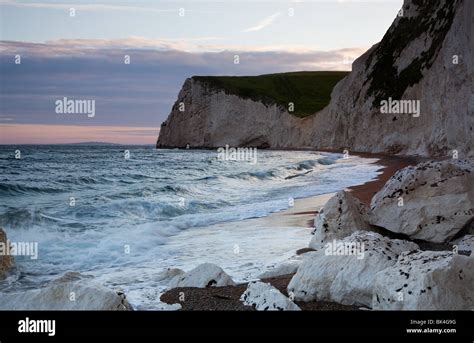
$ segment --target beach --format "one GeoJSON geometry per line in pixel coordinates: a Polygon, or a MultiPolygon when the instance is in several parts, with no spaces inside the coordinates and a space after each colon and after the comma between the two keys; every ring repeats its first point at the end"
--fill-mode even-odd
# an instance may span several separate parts
{"type": "MultiPolygon", "coordinates": [[[[336,193],[327,193],[321,195],[294,200],[294,206],[282,211],[274,213],[264,217],[251,219],[230,223],[216,224],[213,229],[217,232],[229,229],[229,224],[233,225],[231,230],[240,230],[245,229],[252,233],[267,229],[274,230],[283,230],[295,231],[307,238],[305,242],[309,243],[316,215],[326,203],[336,193]]],[[[161,297],[161,301],[170,304],[180,303],[183,310],[252,310],[252,308],[243,305],[239,298],[248,285],[247,281],[234,286],[203,288],[196,288],[188,287],[176,288],[166,291],[161,297]],[[185,301],[180,301],[180,295],[185,295],[185,301]]],[[[373,163],[378,165],[380,174],[375,178],[363,184],[345,188],[364,203],[369,204],[372,197],[396,171],[407,166],[416,164],[417,159],[375,154],[353,154],[360,157],[378,159],[373,163]]],[[[317,301],[295,303],[303,310],[359,310],[358,306],[348,306],[330,302],[317,301]]],[[[288,274],[262,279],[262,281],[269,283],[286,295],[288,284],[294,274],[288,274]]],[[[300,258],[305,253],[312,250],[306,246],[293,246],[294,250],[286,258],[290,260],[300,258]]],[[[291,239],[287,241],[289,247],[293,244],[291,239]]]]}

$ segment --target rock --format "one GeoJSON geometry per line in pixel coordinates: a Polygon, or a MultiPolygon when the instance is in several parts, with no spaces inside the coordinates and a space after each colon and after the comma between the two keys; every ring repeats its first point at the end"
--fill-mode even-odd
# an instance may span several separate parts
{"type": "Polygon", "coordinates": [[[304,118],[296,118],[280,107],[253,100],[249,97],[241,97],[208,87],[205,83],[192,79],[186,80],[171,113],[160,129],[157,147],[184,147],[189,143],[191,147],[205,147],[212,148],[226,146],[267,146],[273,148],[297,148],[308,147],[365,152],[428,156],[446,156],[456,149],[460,156],[474,156],[474,96],[472,92],[472,81],[474,77],[471,25],[474,5],[473,1],[443,0],[434,2],[427,1],[405,0],[403,6],[403,17],[393,13],[395,19],[381,41],[353,62],[351,73],[339,82],[332,91],[329,105],[317,113],[304,118]],[[419,116],[407,113],[381,113],[381,102],[389,99],[419,101],[420,108],[419,116]],[[185,111],[179,112],[179,103],[185,104],[185,111]],[[453,55],[458,56],[458,62],[454,64],[453,55]],[[441,12],[443,20],[438,20],[441,12]]]}
{"type": "Polygon", "coordinates": [[[297,272],[288,285],[288,292],[293,294],[296,301],[332,301],[347,305],[371,306],[373,285],[376,273],[391,266],[396,263],[398,255],[404,251],[410,251],[419,248],[416,244],[411,242],[386,238],[377,233],[365,231],[358,231],[340,241],[335,241],[328,243],[325,249],[305,254],[303,261],[297,272]]]}
{"type": "Polygon", "coordinates": [[[171,280],[169,284],[169,288],[186,287],[196,287],[200,288],[213,287],[220,287],[224,286],[235,285],[235,283],[228,274],[225,273],[223,269],[216,265],[211,263],[205,263],[198,266],[190,271],[180,275],[178,275],[171,280]]]}
{"type": "Polygon", "coordinates": [[[249,283],[247,289],[242,295],[240,299],[246,306],[253,306],[256,310],[265,311],[279,310],[280,311],[299,311],[300,309],[297,305],[284,295],[277,289],[270,284],[256,281],[249,283]]]}
{"type": "Polygon", "coordinates": [[[474,160],[449,160],[438,162],[425,162],[399,170],[372,199],[371,206],[372,213],[369,220],[371,224],[383,227],[393,232],[400,233],[412,238],[435,243],[443,243],[448,241],[474,219],[474,160]],[[403,202],[403,206],[398,205],[401,198],[403,202]]]}
{"type": "Polygon", "coordinates": [[[58,278],[53,280],[48,284],[52,285],[59,284],[68,282],[72,282],[81,280],[86,279],[90,279],[94,277],[90,275],[85,275],[78,272],[74,272],[70,271],[72,272],[66,272],[65,274],[58,278]]]}
{"type": "Polygon", "coordinates": [[[378,273],[375,279],[372,308],[378,310],[472,310],[474,306],[474,258],[450,252],[430,251],[418,251],[416,252],[406,252],[400,255],[396,264],[378,273]]]}
{"type": "Polygon", "coordinates": [[[472,81],[474,73],[471,33],[474,4],[470,1],[442,0],[436,2],[411,0],[405,0],[403,6],[403,16],[395,16],[395,20],[380,42],[372,47],[352,64],[352,72],[337,84],[332,93],[330,105],[317,114],[312,127],[313,138],[311,145],[317,148],[347,149],[351,151],[380,152],[391,154],[446,157],[456,150],[461,157],[474,156],[474,115],[474,96],[472,92],[472,81]],[[419,101],[419,117],[408,111],[381,113],[381,103],[390,99],[419,101]],[[453,56],[469,56],[460,63],[453,63],[453,56]],[[439,13],[443,13],[443,21],[439,21],[439,13]]]}
{"type": "Polygon", "coordinates": [[[259,275],[258,278],[261,279],[269,278],[296,273],[296,272],[298,268],[301,263],[301,260],[294,260],[292,261],[285,262],[283,263],[278,265],[272,269],[266,271],[259,275]]]}
{"type": "Polygon", "coordinates": [[[0,280],[6,277],[7,273],[10,271],[13,266],[14,261],[12,256],[8,255],[7,252],[9,247],[8,246],[9,243],[5,232],[1,227],[0,230],[0,280]]]}
{"type": "Polygon", "coordinates": [[[247,146],[262,148],[270,146],[275,147],[290,147],[293,137],[298,137],[305,128],[304,120],[293,115],[277,104],[266,104],[236,95],[226,93],[225,89],[216,89],[206,82],[193,77],[186,79],[168,118],[161,126],[157,147],[174,148],[185,148],[188,143],[190,147],[199,147],[216,148],[228,145],[232,147],[247,146]],[[184,104],[185,111],[180,110],[180,104],[184,104]],[[240,130],[236,132],[235,128],[247,128],[240,130]],[[250,115],[258,112],[258,116],[250,115]],[[268,123],[273,123],[269,128],[268,123]]]}
{"type": "Polygon", "coordinates": [[[317,250],[324,247],[325,244],[335,239],[342,239],[357,231],[371,230],[371,226],[368,224],[367,207],[361,202],[349,193],[345,191],[340,191],[330,199],[316,217],[314,235],[310,242],[309,247],[317,250]]]}
{"type": "Polygon", "coordinates": [[[159,281],[160,283],[164,283],[169,282],[177,276],[179,275],[183,275],[185,273],[183,270],[176,268],[167,268],[163,270],[155,277],[155,281],[159,281]]]}
{"type": "Polygon", "coordinates": [[[132,310],[131,305],[127,302],[124,292],[117,292],[92,283],[85,283],[81,280],[80,282],[60,282],[51,284],[44,288],[13,293],[2,293],[0,296],[0,310],[98,310],[113,311],[132,310]]]}
{"type": "Polygon", "coordinates": [[[473,254],[474,248],[474,235],[467,235],[465,236],[460,238],[453,241],[452,243],[456,246],[457,250],[458,253],[461,254],[474,257],[474,252],[473,254]]]}

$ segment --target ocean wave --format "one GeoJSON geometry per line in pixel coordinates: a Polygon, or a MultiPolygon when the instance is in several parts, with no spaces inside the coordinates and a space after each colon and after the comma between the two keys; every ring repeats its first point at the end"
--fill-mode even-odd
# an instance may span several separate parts
{"type": "Polygon", "coordinates": [[[305,176],[310,173],[314,171],[311,169],[312,170],[308,170],[304,172],[291,175],[285,177],[285,180],[288,180],[293,179],[297,177],[300,177],[305,176]]]}
{"type": "Polygon", "coordinates": [[[65,192],[63,188],[42,187],[36,186],[30,186],[18,184],[10,184],[0,183],[0,196],[8,196],[24,194],[48,194],[58,193],[65,192]]]}
{"type": "Polygon", "coordinates": [[[259,180],[272,179],[276,177],[277,177],[277,173],[275,171],[271,170],[267,170],[265,171],[258,171],[249,172],[247,171],[236,174],[229,175],[226,177],[233,178],[244,180],[258,179],[259,180]]]}
{"type": "Polygon", "coordinates": [[[335,164],[340,157],[338,156],[326,156],[328,157],[324,157],[317,160],[317,164],[318,163],[322,165],[330,165],[335,164]]]}
{"type": "Polygon", "coordinates": [[[319,162],[319,160],[307,160],[305,161],[300,162],[296,165],[295,169],[300,170],[310,170],[314,168],[319,162]]]}
{"type": "MultiPolygon", "coordinates": [[[[122,148],[74,148],[57,146],[47,149],[48,153],[44,153],[44,147],[33,147],[27,164],[0,160],[0,166],[14,166],[2,170],[0,185],[0,226],[8,230],[9,238],[24,241],[38,241],[41,245],[40,264],[21,264],[22,272],[35,282],[44,282],[42,278],[72,269],[84,272],[92,271],[104,280],[123,284],[124,276],[121,272],[136,270],[137,275],[142,275],[142,267],[148,264],[150,269],[169,264],[175,267],[182,267],[177,260],[187,256],[193,264],[220,243],[221,238],[230,244],[224,255],[239,241],[231,230],[224,234],[212,231],[214,240],[202,234],[207,226],[217,223],[230,223],[222,226],[233,229],[232,221],[263,216],[287,208],[289,196],[295,199],[339,190],[350,185],[368,180],[375,174],[376,167],[354,159],[341,160],[341,154],[305,152],[260,151],[257,165],[246,163],[224,163],[216,160],[215,152],[203,151],[161,150],[157,152],[149,148],[130,147],[134,161],[122,159],[122,148]],[[129,255],[122,253],[125,243],[132,247],[129,255]],[[69,206],[70,197],[76,197],[76,206],[69,206]],[[113,274],[115,267],[120,275],[115,281],[113,274]],[[173,246],[171,239],[180,244],[173,246]]],[[[235,260],[235,256],[230,252],[230,258],[222,263],[235,260]]]]}

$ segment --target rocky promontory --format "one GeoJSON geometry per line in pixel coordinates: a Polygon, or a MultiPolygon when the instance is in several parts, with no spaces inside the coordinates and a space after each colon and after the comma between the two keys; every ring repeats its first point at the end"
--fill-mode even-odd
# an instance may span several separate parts
{"type": "MultiPolygon", "coordinates": [[[[474,73],[472,30],[473,2],[464,0],[420,1],[405,0],[404,5],[380,43],[376,44],[353,63],[352,72],[333,88],[329,103],[325,108],[303,118],[296,116],[274,99],[258,99],[243,92],[232,94],[212,85],[208,78],[196,77],[186,80],[169,117],[162,125],[156,147],[196,147],[213,148],[226,145],[283,148],[348,149],[352,151],[427,156],[446,156],[456,154],[460,157],[472,156],[474,143],[474,96],[472,92],[474,73]],[[418,111],[391,107],[387,114],[381,110],[382,102],[396,100],[419,106],[418,111]]],[[[295,97],[294,105],[296,109],[305,105],[295,97]]]]}

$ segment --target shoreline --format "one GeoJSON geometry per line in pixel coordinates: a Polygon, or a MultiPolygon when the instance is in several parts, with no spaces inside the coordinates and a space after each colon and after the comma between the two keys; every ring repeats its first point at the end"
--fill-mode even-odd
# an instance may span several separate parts
{"type": "MultiPolygon", "coordinates": [[[[381,167],[376,171],[381,173],[374,178],[362,184],[347,187],[346,190],[356,197],[365,204],[369,206],[372,198],[398,170],[402,169],[408,166],[415,165],[421,161],[421,158],[411,157],[402,157],[379,154],[363,153],[353,153],[352,155],[364,158],[374,158],[378,160],[373,163],[381,167]]],[[[295,200],[295,206],[290,209],[268,215],[270,217],[279,214],[283,214],[297,216],[312,216],[307,221],[307,227],[314,227],[314,217],[323,205],[318,204],[325,198],[319,198],[327,195],[334,195],[335,193],[324,194],[295,200]],[[312,207],[312,202],[316,202],[319,206],[312,207]]],[[[324,203],[331,197],[328,196],[324,203]]]]}
{"type": "MultiPolygon", "coordinates": [[[[160,297],[161,301],[168,304],[180,303],[182,311],[205,310],[254,310],[240,302],[239,298],[249,283],[245,282],[232,286],[201,288],[186,287],[167,289],[160,297]],[[180,294],[185,294],[186,301],[180,301],[180,294]]],[[[311,197],[296,199],[293,207],[279,212],[272,213],[264,217],[239,221],[242,225],[249,224],[253,227],[268,226],[274,228],[291,226],[300,229],[307,229],[308,231],[314,227],[314,220],[317,213],[335,193],[328,193],[311,197]]],[[[379,154],[359,153],[353,153],[352,155],[365,158],[374,158],[378,160],[374,164],[380,165],[380,174],[373,179],[362,184],[351,186],[346,189],[363,202],[369,205],[374,194],[380,190],[388,179],[399,170],[407,166],[414,165],[420,161],[416,158],[392,156],[379,154]]],[[[360,310],[359,306],[349,306],[331,302],[314,301],[310,302],[298,302],[297,304],[303,310],[311,310],[322,311],[326,310],[335,311],[360,310]]],[[[261,280],[274,286],[286,295],[286,288],[294,274],[288,274],[261,280]]],[[[301,255],[313,249],[302,247],[294,252],[294,256],[301,255]]]]}
{"type": "Polygon", "coordinates": [[[374,163],[380,165],[381,167],[378,171],[382,172],[377,177],[363,184],[352,186],[347,188],[351,193],[361,201],[369,206],[373,195],[379,191],[385,184],[397,171],[406,167],[418,164],[423,159],[416,157],[410,157],[394,156],[382,154],[358,153],[353,153],[353,155],[365,158],[375,158],[380,159],[374,163]]]}

